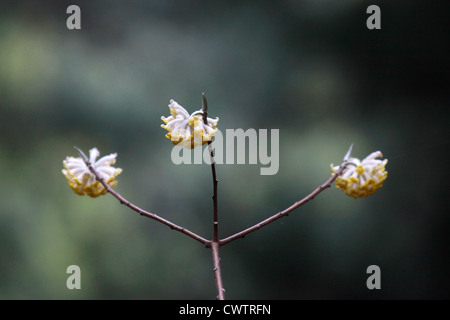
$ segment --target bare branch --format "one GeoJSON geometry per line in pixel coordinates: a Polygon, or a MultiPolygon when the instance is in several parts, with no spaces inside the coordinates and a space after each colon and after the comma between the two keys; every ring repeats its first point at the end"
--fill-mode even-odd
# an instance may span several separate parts
{"type": "Polygon", "coordinates": [[[142,209],[127,200],[110,186],[104,180],[92,166],[89,162],[85,162],[91,172],[95,175],[96,179],[102,184],[105,189],[117,199],[118,199],[121,204],[125,205],[134,211],[141,215],[157,221],[162,223],[166,225],[172,229],[182,233],[198,241],[206,246],[206,247],[210,247],[210,241],[185,228],[179,226],[155,214],[142,209]]]}
{"type": "Polygon", "coordinates": [[[294,210],[311,200],[320,193],[324,190],[328,188],[332,183],[343,171],[348,164],[344,161],[338,171],[333,174],[327,181],[318,187],[312,192],[300,201],[296,202],[292,205],[284,210],[244,230],[226,238],[219,241],[219,243],[221,246],[239,238],[243,238],[248,234],[261,228],[282,217],[286,216],[294,210]]]}
{"type": "MultiPolygon", "coordinates": [[[[225,290],[223,287],[223,283],[221,274],[220,259],[219,251],[220,243],[219,245],[218,222],[218,180],[216,174],[214,156],[211,144],[212,142],[208,140],[208,149],[210,156],[211,167],[213,184],[213,197],[212,195],[213,203],[213,239],[211,243],[211,247],[213,256],[214,272],[216,284],[217,292],[218,292],[217,299],[220,300],[225,300],[225,290]]],[[[208,106],[206,97],[204,93],[202,93],[202,101],[203,121],[206,125],[207,123],[208,106]]]]}
{"type": "Polygon", "coordinates": [[[213,270],[215,277],[216,287],[218,295],[217,296],[217,300],[225,300],[225,290],[223,286],[223,280],[222,282],[221,272],[219,250],[219,246],[220,246],[218,242],[213,241],[211,244],[212,253],[213,261],[213,266],[214,266],[213,270]]]}

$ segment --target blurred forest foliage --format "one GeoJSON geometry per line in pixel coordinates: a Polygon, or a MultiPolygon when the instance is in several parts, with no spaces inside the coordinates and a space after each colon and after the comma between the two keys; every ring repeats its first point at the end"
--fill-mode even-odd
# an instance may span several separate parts
{"type": "Polygon", "coordinates": [[[0,12],[0,299],[214,299],[216,294],[210,252],[187,237],[132,212],[109,195],[93,199],[73,194],[60,170],[66,155],[76,156],[75,145],[87,151],[95,145],[103,155],[118,151],[117,166],[124,169],[116,189],[133,203],[209,238],[212,234],[211,170],[206,164],[174,166],[170,158],[172,146],[164,136],[160,117],[169,115],[168,102],[173,98],[191,112],[201,107],[201,92],[207,94],[211,116],[220,118],[219,129],[280,129],[280,169],[275,176],[260,176],[260,165],[218,165],[220,236],[225,237],[254,224],[302,198],[330,176],[330,163],[339,163],[350,144],[355,143],[354,156],[361,158],[378,149],[387,157],[389,176],[383,188],[368,198],[355,200],[333,187],[290,215],[259,231],[222,248],[222,272],[228,299],[420,299],[449,298],[449,272],[447,178],[449,135],[449,53],[448,2],[318,1],[69,1],[1,1],[0,12]],[[81,6],[81,30],[66,29],[66,8],[72,3],[81,6]],[[379,265],[382,273],[382,290],[368,290],[366,284],[368,265],[379,265]],[[66,289],[67,267],[73,263],[81,267],[81,290],[66,289]],[[381,30],[367,30],[367,5],[378,4],[381,9],[381,30]]]}

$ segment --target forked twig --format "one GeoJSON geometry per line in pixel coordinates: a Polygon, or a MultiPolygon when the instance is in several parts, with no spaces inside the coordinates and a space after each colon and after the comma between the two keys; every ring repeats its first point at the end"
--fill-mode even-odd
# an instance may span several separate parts
{"type": "MultiPolygon", "coordinates": [[[[213,261],[213,270],[215,278],[217,293],[217,300],[225,300],[225,291],[222,280],[221,271],[219,249],[220,247],[237,239],[242,238],[251,233],[287,215],[299,207],[313,199],[320,193],[329,187],[333,182],[344,170],[349,163],[348,160],[351,154],[353,144],[346,154],[340,167],[327,181],[318,187],[303,199],[295,203],[289,207],[254,225],[248,228],[223,239],[219,239],[218,224],[218,206],[217,191],[218,181],[216,175],[214,156],[211,144],[211,140],[208,143],[208,150],[210,154],[211,165],[213,184],[213,235],[212,240],[208,240],[189,230],[178,225],[155,214],[142,209],[127,200],[110,186],[98,173],[89,161],[88,157],[80,149],[76,147],[86,165],[98,181],[102,184],[104,188],[123,204],[141,215],[165,224],[172,229],[184,234],[196,240],[204,245],[208,248],[211,248],[213,261]]],[[[203,93],[203,104],[202,111],[204,124],[207,124],[207,103],[205,95],[203,93]]]]}

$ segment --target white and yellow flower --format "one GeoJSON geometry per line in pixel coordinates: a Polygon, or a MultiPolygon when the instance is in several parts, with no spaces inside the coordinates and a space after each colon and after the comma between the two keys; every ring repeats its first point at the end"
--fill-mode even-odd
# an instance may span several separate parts
{"type": "Polygon", "coordinates": [[[190,115],[183,107],[173,100],[170,100],[169,108],[170,110],[171,116],[167,117],[162,116],[161,118],[165,124],[160,126],[170,132],[166,133],[166,138],[170,139],[174,145],[178,145],[183,146],[189,149],[192,149],[207,143],[212,140],[213,136],[218,130],[216,127],[219,120],[219,118],[213,119],[207,117],[207,124],[203,123],[202,111],[196,111],[190,115]]]}
{"type": "MultiPolygon", "coordinates": [[[[361,161],[357,158],[350,157],[347,161],[348,163],[342,174],[336,178],[336,187],[344,191],[348,195],[357,198],[365,197],[374,193],[381,187],[383,182],[387,177],[387,171],[385,171],[385,166],[388,161],[387,159],[381,160],[375,158],[382,158],[382,154],[379,150],[369,155],[361,161]]],[[[338,171],[340,166],[335,166],[331,165],[331,167],[333,174],[338,171]]]]}
{"type": "MultiPolygon", "coordinates": [[[[66,176],[69,185],[76,194],[83,195],[87,195],[91,197],[97,197],[106,193],[107,191],[100,182],[97,181],[95,175],[90,170],[82,158],[67,157],[63,162],[64,168],[61,172],[66,176]]],[[[94,148],[89,151],[89,161],[94,169],[99,173],[100,177],[104,179],[104,181],[112,187],[116,186],[118,182],[114,178],[121,173],[122,169],[113,167],[116,161],[117,154],[115,153],[105,156],[96,161],[96,159],[99,155],[98,148],[94,148]]]]}

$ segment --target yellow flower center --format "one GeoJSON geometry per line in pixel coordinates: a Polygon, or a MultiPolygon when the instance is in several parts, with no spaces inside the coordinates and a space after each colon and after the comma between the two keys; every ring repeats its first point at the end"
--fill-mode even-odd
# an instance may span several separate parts
{"type": "Polygon", "coordinates": [[[355,170],[357,174],[362,175],[365,171],[364,167],[360,164],[356,167],[356,169],[355,170]]]}
{"type": "Polygon", "coordinates": [[[199,125],[198,121],[199,119],[199,117],[197,116],[193,116],[195,117],[191,117],[189,120],[189,125],[193,127],[195,127],[199,125]]]}

